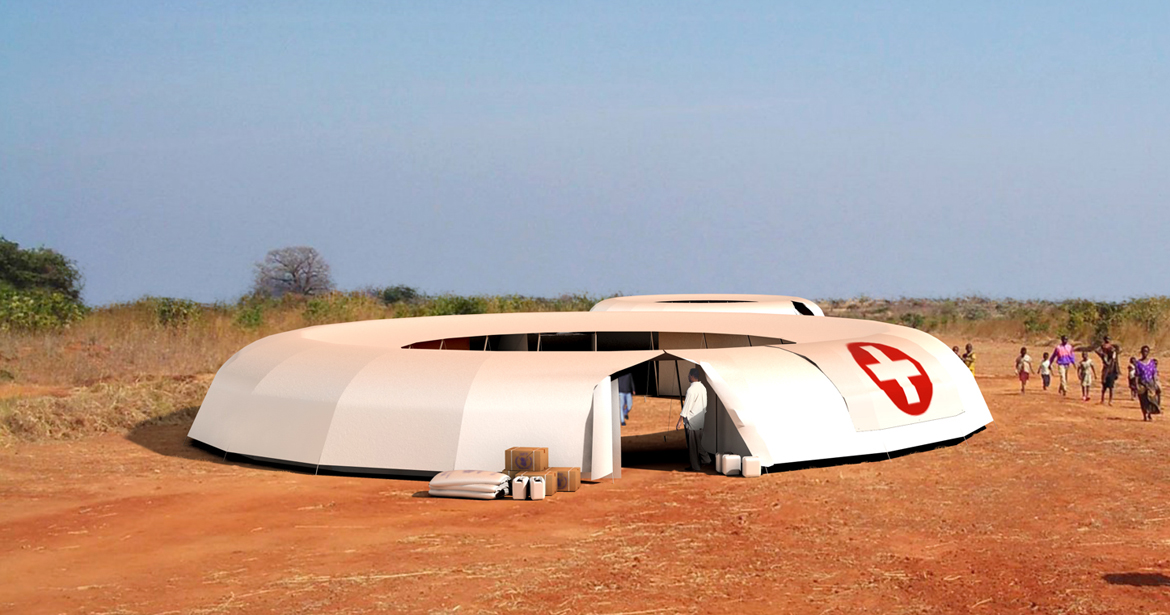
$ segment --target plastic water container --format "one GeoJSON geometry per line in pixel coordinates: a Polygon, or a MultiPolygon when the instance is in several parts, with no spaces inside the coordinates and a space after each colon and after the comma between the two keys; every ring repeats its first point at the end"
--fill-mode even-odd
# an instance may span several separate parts
{"type": "Polygon", "coordinates": [[[529,476],[517,476],[512,481],[512,486],[511,490],[513,500],[521,500],[526,499],[528,490],[529,480],[529,476]]]}
{"type": "Polygon", "coordinates": [[[759,477],[761,474],[761,462],[759,457],[755,456],[746,456],[742,458],[741,465],[741,474],[745,477],[759,477]]]}
{"type": "Polygon", "coordinates": [[[546,486],[544,477],[540,476],[530,477],[529,486],[529,499],[534,500],[544,500],[546,493],[546,486]]]}
{"type": "Polygon", "coordinates": [[[722,462],[721,473],[728,476],[740,473],[741,467],[741,456],[734,454],[724,454],[722,457],[722,462]]]}

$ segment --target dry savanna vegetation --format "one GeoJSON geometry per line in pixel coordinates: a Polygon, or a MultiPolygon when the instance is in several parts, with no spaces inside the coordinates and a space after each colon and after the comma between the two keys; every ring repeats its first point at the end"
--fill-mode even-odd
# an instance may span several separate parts
{"type": "MultiPolygon", "coordinates": [[[[219,366],[244,345],[271,334],[312,325],[370,319],[454,314],[586,310],[603,297],[568,295],[552,299],[515,296],[422,296],[412,288],[402,286],[351,292],[334,292],[312,297],[290,294],[277,298],[248,296],[232,304],[201,304],[185,300],[149,297],[135,302],[94,308],[55,326],[0,327],[0,442],[66,439],[125,429],[148,420],[189,420],[219,366]]],[[[1115,304],[1078,300],[1059,302],[999,300],[981,298],[880,300],[866,298],[819,301],[828,316],[875,319],[920,328],[939,336],[969,341],[1015,341],[1036,347],[1050,346],[1061,333],[1068,333],[1076,344],[1091,345],[1108,333],[1129,352],[1149,343],[1157,354],[1170,346],[1170,297],[1150,297],[1115,304]]]]}

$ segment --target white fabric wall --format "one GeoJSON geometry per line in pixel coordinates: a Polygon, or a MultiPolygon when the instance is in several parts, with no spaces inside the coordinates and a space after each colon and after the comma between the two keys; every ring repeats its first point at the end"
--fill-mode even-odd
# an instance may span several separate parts
{"type": "MultiPolygon", "coordinates": [[[[320,458],[320,465],[362,468],[389,468],[424,471],[440,468],[455,468],[465,405],[474,377],[490,353],[429,350],[413,351],[410,361],[403,361],[401,353],[389,353],[378,356],[358,371],[338,400],[320,458]]],[[[501,469],[502,451],[497,465],[471,469],[501,469]]]]}

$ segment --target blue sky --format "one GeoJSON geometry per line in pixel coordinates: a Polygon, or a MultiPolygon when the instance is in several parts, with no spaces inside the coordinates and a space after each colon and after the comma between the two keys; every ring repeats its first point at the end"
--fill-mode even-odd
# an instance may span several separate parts
{"type": "Polygon", "coordinates": [[[713,292],[796,294],[812,298],[851,296],[1123,297],[1166,293],[1170,247],[1170,3],[989,2],[985,3],[444,3],[18,2],[0,3],[0,234],[25,246],[50,246],[77,260],[86,275],[86,302],[101,304],[152,295],[228,301],[247,291],[254,263],[271,248],[314,245],[331,265],[340,288],[407,283],[430,292],[523,294],[713,292]]]}

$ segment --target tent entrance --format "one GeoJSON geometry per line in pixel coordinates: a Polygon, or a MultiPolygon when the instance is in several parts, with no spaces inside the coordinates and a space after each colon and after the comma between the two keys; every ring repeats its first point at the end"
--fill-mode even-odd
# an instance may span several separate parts
{"type": "MultiPolygon", "coordinates": [[[[621,445],[624,453],[645,453],[659,451],[686,450],[685,431],[674,429],[689,383],[688,375],[695,363],[669,353],[664,353],[658,357],[616,372],[610,378],[616,384],[623,375],[630,375],[633,382],[634,404],[632,418],[638,411],[638,399],[651,398],[672,401],[671,414],[675,419],[658,426],[653,430],[622,428],[621,445]]],[[[705,372],[700,381],[707,390],[708,403],[702,445],[711,454],[727,452],[742,454],[750,454],[715,387],[709,382],[705,372]]]]}

